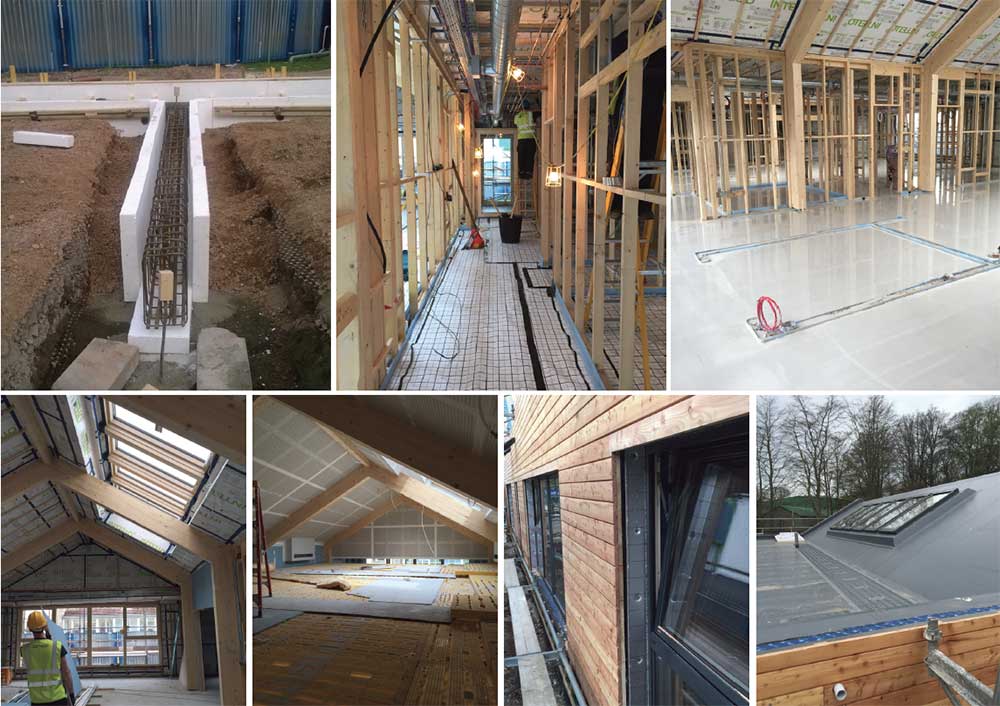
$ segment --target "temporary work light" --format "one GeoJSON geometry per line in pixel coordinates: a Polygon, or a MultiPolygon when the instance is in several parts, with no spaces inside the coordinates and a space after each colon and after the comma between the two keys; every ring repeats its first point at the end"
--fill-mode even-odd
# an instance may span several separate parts
{"type": "Polygon", "coordinates": [[[562,183],[562,168],[554,165],[548,165],[544,185],[547,187],[553,188],[560,187],[562,183]]]}

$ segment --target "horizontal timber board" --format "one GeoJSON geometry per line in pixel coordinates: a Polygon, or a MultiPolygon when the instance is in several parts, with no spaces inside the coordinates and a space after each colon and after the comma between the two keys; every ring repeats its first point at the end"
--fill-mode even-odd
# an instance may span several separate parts
{"type": "MultiPolygon", "coordinates": [[[[824,685],[832,678],[831,684],[853,678],[885,672],[910,665],[920,664],[928,652],[926,642],[922,641],[866,651],[800,666],[762,673],[758,671],[757,686],[758,699],[764,699],[786,693],[800,691],[819,685],[824,685]]],[[[957,634],[942,642],[942,651],[958,660],[958,656],[964,653],[1000,645],[1000,628],[989,628],[984,630],[957,634]]]]}

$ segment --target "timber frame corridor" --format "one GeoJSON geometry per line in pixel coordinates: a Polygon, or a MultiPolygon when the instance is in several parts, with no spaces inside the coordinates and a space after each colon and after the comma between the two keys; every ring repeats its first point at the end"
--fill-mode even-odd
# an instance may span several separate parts
{"type": "Polygon", "coordinates": [[[666,1],[576,0],[557,14],[526,3],[510,20],[515,39],[507,60],[492,58],[485,38],[472,43],[488,55],[480,58],[482,74],[469,70],[472,49],[464,33],[488,35],[491,12],[477,10],[466,26],[440,7],[406,0],[363,0],[337,4],[338,167],[337,192],[337,389],[665,389],[667,380],[666,215],[666,1]],[[511,116],[524,104],[534,105],[537,147],[531,180],[518,178],[518,140],[511,116]],[[523,217],[521,246],[501,242],[495,216],[512,212],[523,217]],[[487,239],[486,251],[469,249],[474,228],[487,239]],[[484,159],[484,153],[511,152],[502,164],[484,159]],[[486,265],[525,263],[506,274],[486,265]],[[499,90],[489,106],[489,89],[499,90]]]}

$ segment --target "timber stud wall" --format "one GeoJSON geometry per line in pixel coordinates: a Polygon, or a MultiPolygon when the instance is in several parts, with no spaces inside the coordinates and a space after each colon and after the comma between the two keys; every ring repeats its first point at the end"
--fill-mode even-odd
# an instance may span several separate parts
{"type": "Polygon", "coordinates": [[[624,658],[623,572],[622,531],[616,452],[750,412],[747,396],[698,396],[520,395],[514,397],[514,445],[510,452],[504,484],[516,484],[515,501],[519,527],[516,539],[526,560],[530,560],[524,487],[522,480],[557,471],[559,482],[568,650],[574,669],[589,703],[602,706],[622,704],[622,674],[624,658]]]}
{"type": "MultiPolygon", "coordinates": [[[[922,625],[891,632],[830,642],[762,655],[757,658],[757,696],[759,706],[819,706],[848,705],[861,706],[914,704],[944,706],[950,703],[937,681],[922,662],[928,651],[922,625]],[[843,701],[837,701],[833,694],[833,685],[843,683],[848,693],[843,701]]],[[[946,622],[940,625],[943,637],[940,649],[991,688],[995,683],[1000,655],[1000,613],[946,622]]]]}
{"type": "MultiPolygon", "coordinates": [[[[673,120],[674,179],[681,183],[692,182],[702,220],[762,208],[789,207],[804,211],[808,203],[839,198],[876,197],[878,159],[885,157],[888,144],[896,145],[895,179],[891,191],[933,191],[940,181],[953,186],[996,180],[1000,166],[993,157],[1000,148],[1000,72],[944,68],[964,45],[952,41],[952,33],[920,64],[805,54],[816,31],[804,19],[791,26],[784,51],[673,42],[673,100],[680,119],[673,120]],[[754,187],[766,189],[764,200],[751,204],[750,193],[754,187]]],[[[970,22],[992,22],[1000,12],[984,2],[970,22]]],[[[811,12],[822,19],[826,12],[818,7],[811,12]]]]}
{"type": "Polygon", "coordinates": [[[337,312],[337,389],[376,389],[383,381],[389,360],[396,353],[465,214],[457,179],[461,178],[467,193],[472,194],[471,159],[473,125],[471,98],[458,90],[436,43],[428,41],[423,23],[417,20],[414,0],[404,0],[385,24],[361,73],[363,55],[390,0],[351,0],[337,3],[337,209],[336,220],[337,312]],[[403,250],[408,252],[408,283],[403,280],[403,250]]]}
{"type": "MultiPolygon", "coordinates": [[[[659,159],[665,159],[665,114],[659,136],[641,134],[644,59],[666,46],[666,19],[656,22],[657,12],[665,6],[665,0],[627,0],[628,48],[611,61],[612,15],[620,0],[581,1],[560,24],[544,56],[540,163],[542,180],[549,165],[563,165],[562,188],[543,188],[537,213],[543,263],[552,267],[553,281],[600,370],[604,360],[605,310],[605,269],[608,253],[618,253],[621,261],[621,306],[619,351],[634,351],[638,314],[640,335],[645,335],[643,291],[647,279],[638,272],[650,251],[654,251],[662,271],[665,267],[666,208],[666,179],[657,177],[652,189],[640,189],[640,141],[659,139],[659,159]],[[625,79],[624,103],[616,149],[609,163],[608,147],[611,88],[621,78],[625,79]],[[608,216],[614,194],[623,197],[620,243],[608,243],[608,216]],[[639,201],[650,203],[653,215],[640,232],[639,201]],[[609,176],[621,176],[623,186],[608,186],[603,179],[609,176]],[[593,262],[588,276],[586,260],[593,262]]],[[[649,388],[648,364],[637,381],[633,355],[622,355],[619,370],[619,389],[649,388]]]]}

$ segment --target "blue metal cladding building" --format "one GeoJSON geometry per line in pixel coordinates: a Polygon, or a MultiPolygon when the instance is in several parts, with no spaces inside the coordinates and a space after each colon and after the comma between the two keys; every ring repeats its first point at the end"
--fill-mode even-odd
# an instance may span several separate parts
{"type": "Polygon", "coordinates": [[[0,62],[4,69],[12,64],[21,72],[56,71],[66,69],[225,64],[287,59],[289,55],[319,51],[329,47],[331,0],[2,0],[0,7],[0,62]]]}

